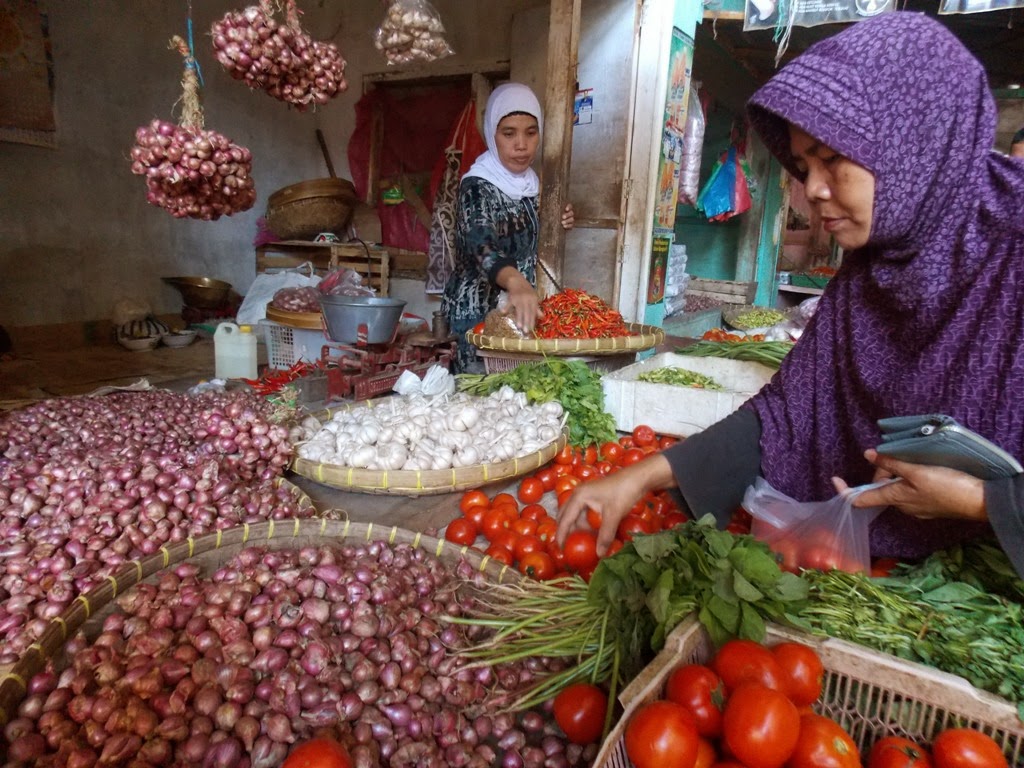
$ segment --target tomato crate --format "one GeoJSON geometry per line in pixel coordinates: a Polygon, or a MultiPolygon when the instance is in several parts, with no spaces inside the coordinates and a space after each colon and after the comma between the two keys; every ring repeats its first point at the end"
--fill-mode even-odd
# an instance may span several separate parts
{"type": "MultiPolygon", "coordinates": [[[[942,729],[967,726],[988,734],[1001,746],[1011,767],[1024,768],[1024,723],[1019,719],[1016,707],[1008,701],[974,687],[963,678],[838,639],[825,638],[769,624],[765,645],[788,641],[801,642],[814,648],[826,668],[822,694],[813,710],[838,722],[849,732],[865,759],[873,743],[885,736],[903,736],[927,746],[942,729]]],[[[667,636],[664,649],[618,696],[624,712],[595,758],[594,768],[633,768],[624,745],[624,733],[629,720],[641,706],[661,697],[669,674],[681,665],[708,662],[715,651],[703,626],[691,615],[667,636]]]]}

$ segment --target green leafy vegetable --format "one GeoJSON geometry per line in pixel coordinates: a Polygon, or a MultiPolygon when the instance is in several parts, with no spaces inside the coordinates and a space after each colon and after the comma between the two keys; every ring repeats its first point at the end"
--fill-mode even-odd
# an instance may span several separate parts
{"type": "Polygon", "coordinates": [[[711,377],[701,373],[678,367],[669,366],[642,373],[637,377],[640,381],[711,390],[721,390],[724,388],[711,377]]]}
{"type": "Polygon", "coordinates": [[[694,344],[676,349],[677,354],[704,357],[717,357],[758,362],[775,369],[779,368],[784,357],[792,348],[795,342],[781,341],[765,341],[719,342],[702,340],[694,344]]]}
{"type": "Polygon", "coordinates": [[[524,363],[507,372],[487,374],[460,374],[455,377],[458,388],[471,394],[486,396],[506,385],[517,391],[525,393],[529,402],[540,403],[556,400],[560,402],[568,415],[569,443],[575,446],[587,446],[617,439],[615,420],[604,408],[604,394],[599,374],[580,360],[560,360],[556,358],[546,358],[537,362],[524,363]]]}

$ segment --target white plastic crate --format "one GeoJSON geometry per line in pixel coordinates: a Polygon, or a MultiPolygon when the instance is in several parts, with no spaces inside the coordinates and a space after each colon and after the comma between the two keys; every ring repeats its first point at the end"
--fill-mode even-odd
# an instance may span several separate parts
{"type": "MultiPolygon", "coordinates": [[[[544,360],[544,355],[537,353],[520,353],[482,349],[477,350],[484,363],[486,373],[492,373],[509,371],[523,363],[538,362],[544,360]]],[[[634,363],[636,359],[636,352],[630,352],[625,354],[609,355],[577,356],[547,356],[551,359],[556,359],[565,361],[578,360],[587,364],[591,369],[603,373],[614,371],[634,363]]]]}
{"type": "Polygon", "coordinates": [[[614,417],[618,431],[629,432],[642,423],[650,426],[658,433],[686,437],[699,432],[733,412],[770,380],[775,371],[759,363],[720,358],[688,356],[669,352],[655,355],[635,364],[615,371],[601,378],[606,410],[614,417]],[[717,391],[638,381],[638,375],[664,367],[677,367],[707,375],[725,389],[717,391]]]}
{"type": "MultiPolygon", "coordinates": [[[[769,646],[782,641],[797,641],[813,647],[826,667],[822,694],[813,710],[840,723],[849,732],[864,757],[875,742],[885,736],[903,736],[927,746],[942,729],[967,726],[988,734],[1002,747],[1011,767],[1024,767],[1024,726],[1013,703],[978,689],[963,678],[841,640],[815,636],[770,624],[765,642],[769,646]]],[[[594,762],[594,768],[633,768],[625,750],[624,733],[631,716],[643,705],[662,697],[665,682],[674,669],[688,663],[705,663],[714,655],[709,636],[694,616],[687,618],[668,636],[664,649],[618,696],[624,713],[609,735],[594,762]]]]}
{"type": "Polygon", "coordinates": [[[301,361],[315,363],[320,360],[323,345],[329,341],[322,329],[303,329],[267,320],[261,320],[260,324],[264,329],[268,363],[271,369],[284,370],[301,361]]]}

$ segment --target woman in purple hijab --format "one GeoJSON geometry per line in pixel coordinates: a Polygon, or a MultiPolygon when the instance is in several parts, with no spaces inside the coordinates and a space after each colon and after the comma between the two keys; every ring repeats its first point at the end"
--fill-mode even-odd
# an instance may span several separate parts
{"type": "Polygon", "coordinates": [[[1024,460],[1024,164],[995,151],[996,108],[982,66],[942,24],[917,13],[891,12],[856,24],[817,44],[783,69],[753,96],[748,107],[753,126],[786,169],[804,182],[808,198],[845,252],[842,266],[822,296],[814,318],[771,382],[737,412],[707,430],[603,480],[581,485],[561,514],[560,535],[572,528],[586,505],[603,513],[599,547],[606,548],[633,501],[650,489],[677,486],[694,516],[713,513],[723,527],[758,474],[785,494],[802,501],[826,500],[846,483],[856,485],[894,474],[902,481],[858,496],[856,506],[889,506],[871,528],[872,555],[914,559],[964,539],[994,532],[1020,574],[1024,574],[1024,476],[986,482],[952,469],[908,464],[874,454],[881,441],[878,418],[944,412],[1024,460]]]}

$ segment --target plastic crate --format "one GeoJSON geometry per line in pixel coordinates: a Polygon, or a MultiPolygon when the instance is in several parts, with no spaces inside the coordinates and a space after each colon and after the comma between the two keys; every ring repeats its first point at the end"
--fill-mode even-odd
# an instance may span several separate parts
{"type": "MultiPolygon", "coordinates": [[[[522,353],[478,349],[478,353],[484,363],[486,373],[506,372],[523,363],[541,362],[546,357],[542,354],[522,353]]],[[[551,358],[565,361],[578,360],[585,363],[592,369],[602,373],[614,371],[636,362],[636,352],[630,352],[625,354],[611,355],[577,356],[559,356],[551,358]]]]}
{"type": "MultiPolygon", "coordinates": [[[[1012,703],[974,687],[963,678],[843,641],[818,637],[769,624],[766,645],[795,640],[815,648],[826,668],[822,695],[813,710],[839,722],[851,735],[864,757],[879,738],[892,735],[903,736],[928,745],[940,731],[952,727],[971,727],[990,735],[1001,745],[1011,766],[1024,766],[1024,727],[1012,703]]],[[[661,697],[667,676],[683,664],[708,662],[714,651],[705,629],[691,615],[667,637],[664,650],[620,693],[619,700],[625,710],[594,761],[594,768],[633,768],[625,752],[624,733],[628,722],[639,707],[661,697]]]]}
{"type": "Polygon", "coordinates": [[[264,328],[268,365],[271,369],[284,370],[290,368],[296,363],[302,361],[317,363],[320,359],[323,345],[329,340],[322,329],[317,330],[299,328],[267,320],[261,320],[260,325],[264,328]]]}

